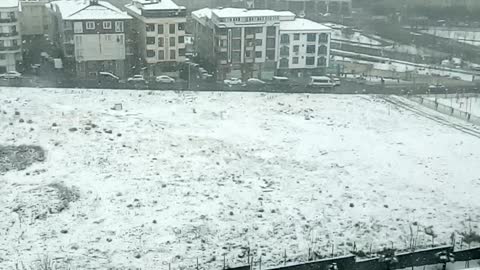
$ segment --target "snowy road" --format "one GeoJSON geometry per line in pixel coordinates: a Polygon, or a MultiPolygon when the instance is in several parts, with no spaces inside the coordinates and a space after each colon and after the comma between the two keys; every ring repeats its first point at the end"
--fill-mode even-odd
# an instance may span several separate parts
{"type": "Polygon", "coordinates": [[[283,261],[284,249],[291,260],[305,260],[308,247],[327,255],[334,243],[336,252],[344,254],[354,240],[358,249],[377,248],[393,244],[402,249],[409,243],[410,226],[420,230],[418,242],[426,246],[431,238],[423,233],[424,226],[432,226],[437,235],[436,243],[448,242],[452,233],[465,231],[470,217],[475,230],[480,219],[478,195],[480,191],[480,139],[374,97],[355,96],[239,93],[190,93],[123,91],[98,91],[62,89],[30,89],[0,88],[0,142],[8,145],[31,144],[43,146],[47,153],[45,162],[35,164],[25,170],[0,174],[0,269],[10,269],[20,262],[27,264],[46,255],[68,261],[79,268],[138,267],[145,269],[168,269],[166,264],[172,263],[172,269],[195,265],[197,257],[203,267],[222,267],[224,253],[229,266],[246,264],[243,248],[250,246],[266,266],[278,265],[283,261]],[[51,195],[44,186],[59,181],[79,188],[80,198],[67,209],[39,219],[32,216],[19,216],[17,209],[21,205],[25,209],[47,204],[51,195]],[[117,103],[122,103],[123,111],[110,110],[117,103]]]}

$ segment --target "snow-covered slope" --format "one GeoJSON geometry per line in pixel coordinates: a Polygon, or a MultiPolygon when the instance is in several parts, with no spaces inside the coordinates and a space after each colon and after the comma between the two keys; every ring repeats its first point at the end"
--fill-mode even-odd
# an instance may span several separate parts
{"type": "Polygon", "coordinates": [[[355,240],[358,249],[379,248],[394,242],[395,247],[404,248],[409,242],[410,226],[419,231],[419,244],[429,244],[430,238],[423,233],[423,227],[433,226],[438,243],[449,241],[452,232],[466,230],[465,220],[471,216],[474,227],[479,218],[480,168],[480,143],[478,139],[394,107],[372,97],[352,96],[239,93],[190,93],[123,91],[0,88],[0,143],[6,145],[40,145],[46,152],[46,160],[19,171],[0,174],[0,269],[8,269],[21,262],[27,265],[44,256],[68,261],[80,269],[104,269],[108,267],[140,267],[144,269],[164,269],[195,265],[197,257],[201,266],[221,269],[224,253],[229,266],[246,264],[245,246],[256,251],[255,261],[262,255],[263,267],[281,264],[285,250],[291,260],[304,260],[309,247],[324,254],[330,253],[332,243],[338,253],[346,252],[355,240]],[[80,197],[70,203],[67,209],[46,212],[39,219],[28,211],[20,213],[17,209],[48,209],[50,197],[54,208],[60,196],[51,187],[60,183],[79,192],[80,197]],[[123,110],[111,110],[115,103],[122,103],[123,110]]]}

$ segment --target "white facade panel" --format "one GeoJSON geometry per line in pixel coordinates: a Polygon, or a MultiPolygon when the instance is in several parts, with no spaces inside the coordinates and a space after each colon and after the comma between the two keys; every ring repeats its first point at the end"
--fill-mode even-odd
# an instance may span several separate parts
{"type": "Polygon", "coordinates": [[[122,34],[88,34],[76,35],[74,36],[75,52],[75,58],[79,61],[94,61],[117,60],[125,60],[125,36],[122,32],[122,34]]]}

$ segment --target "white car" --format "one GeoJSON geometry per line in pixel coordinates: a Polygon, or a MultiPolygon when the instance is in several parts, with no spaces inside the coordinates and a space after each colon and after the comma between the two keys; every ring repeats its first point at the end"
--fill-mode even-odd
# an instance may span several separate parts
{"type": "Polygon", "coordinates": [[[156,82],[163,83],[175,83],[175,79],[166,75],[161,75],[156,77],[156,82]]]}
{"type": "Polygon", "coordinates": [[[256,85],[264,85],[265,83],[265,82],[259,79],[255,78],[251,78],[247,80],[247,84],[256,85]]]}
{"type": "Polygon", "coordinates": [[[232,78],[224,80],[224,84],[232,86],[230,85],[241,85],[242,83],[242,81],[238,78],[232,78]]]}
{"type": "Polygon", "coordinates": [[[128,82],[145,82],[144,76],[142,75],[134,75],[134,76],[127,79],[128,82]]]}
{"type": "Polygon", "coordinates": [[[336,77],[332,77],[331,79],[333,82],[335,87],[336,86],[340,86],[341,84],[341,83],[340,79],[336,77]]]}
{"type": "Polygon", "coordinates": [[[21,77],[21,73],[20,73],[16,71],[8,71],[7,73],[1,74],[0,73],[0,78],[7,79],[16,79],[21,77]]]}

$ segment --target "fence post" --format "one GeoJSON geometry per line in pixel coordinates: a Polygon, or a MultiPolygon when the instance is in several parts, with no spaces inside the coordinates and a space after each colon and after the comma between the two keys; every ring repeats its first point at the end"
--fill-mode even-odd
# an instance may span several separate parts
{"type": "Polygon", "coordinates": [[[226,269],[226,258],[224,253],[223,258],[223,269],[226,269]]]}
{"type": "Polygon", "coordinates": [[[199,266],[198,257],[196,259],[196,270],[199,270],[199,266]]]}
{"type": "Polygon", "coordinates": [[[261,270],[262,258],[260,255],[259,262],[259,270],[261,270]]]}
{"type": "Polygon", "coordinates": [[[284,249],[284,265],[286,265],[286,257],[287,257],[286,253],[286,249],[284,249]]]}

